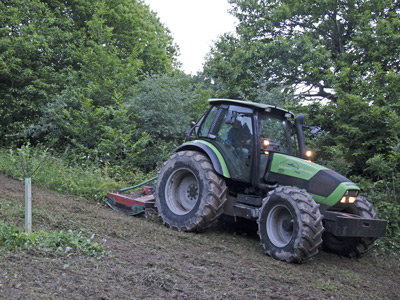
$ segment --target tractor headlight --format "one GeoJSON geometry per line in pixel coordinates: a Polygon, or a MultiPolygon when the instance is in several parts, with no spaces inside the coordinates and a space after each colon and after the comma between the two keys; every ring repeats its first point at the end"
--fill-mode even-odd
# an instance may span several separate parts
{"type": "Polygon", "coordinates": [[[355,190],[348,190],[344,195],[340,201],[341,203],[345,203],[352,204],[356,202],[359,191],[355,190]]]}
{"type": "Polygon", "coordinates": [[[349,204],[350,203],[354,203],[357,199],[357,197],[348,197],[349,204]]]}
{"type": "Polygon", "coordinates": [[[357,199],[357,197],[348,197],[344,196],[344,198],[343,196],[340,202],[343,203],[353,204],[357,199]]]}
{"type": "Polygon", "coordinates": [[[270,140],[265,138],[264,137],[261,141],[261,149],[265,155],[268,155],[269,153],[268,148],[271,144],[270,140]]]}

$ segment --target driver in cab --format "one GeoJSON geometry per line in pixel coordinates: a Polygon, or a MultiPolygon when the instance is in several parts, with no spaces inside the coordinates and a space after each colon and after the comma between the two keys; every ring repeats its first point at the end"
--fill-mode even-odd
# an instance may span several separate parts
{"type": "Polygon", "coordinates": [[[252,136],[247,124],[242,125],[241,121],[239,120],[235,120],[232,125],[231,129],[228,132],[226,143],[227,144],[235,149],[235,151],[239,154],[241,159],[243,159],[247,158],[249,150],[251,143],[252,136]]]}

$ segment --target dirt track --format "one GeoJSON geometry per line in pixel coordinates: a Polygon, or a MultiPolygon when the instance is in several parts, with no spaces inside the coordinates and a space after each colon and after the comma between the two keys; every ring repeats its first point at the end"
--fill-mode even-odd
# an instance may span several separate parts
{"type": "MultiPolygon", "coordinates": [[[[0,299],[7,299],[289,299],[400,299],[400,262],[389,257],[373,254],[358,260],[352,260],[321,252],[309,262],[301,265],[282,263],[264,255],[254,230],[230,229],[220,224],[201,234],[182,233],[166,229],[156,218],[148,220],[143,217],[129,217],[89,200],[63,195],[33,186],[33,229],[52,231],[64,229],[81,230],[89,234],[94,233],[97,241],[104,242],[111,255],[100,259],[77,255],[71,256],[55,253],[46,254],[35,251],[10,253],[0,248],[0,299]]],[[[18,226],[24,226],[24,183],[0,176],[0,218],[18,226]]]]}

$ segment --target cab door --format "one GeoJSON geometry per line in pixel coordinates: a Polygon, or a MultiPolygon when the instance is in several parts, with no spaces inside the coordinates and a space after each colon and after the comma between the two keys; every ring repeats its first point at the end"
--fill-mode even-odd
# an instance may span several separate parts
{"type": "Polygon", "coordinates": [[[198,133],[198,137],[205,139],[213,144],[221,153],[226,163],[232,178],[239,181],[250,182],[250,176],[252,168],[254,148],[253,121],[253,110],[249,108],[232,105],[220,105],[212,108],[201,124],[198,133]]]}

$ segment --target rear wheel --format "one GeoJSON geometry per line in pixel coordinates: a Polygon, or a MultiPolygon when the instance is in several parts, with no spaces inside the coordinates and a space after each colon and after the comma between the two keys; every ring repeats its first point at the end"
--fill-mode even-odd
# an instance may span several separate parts
{"type": "Polygon", "coordinates": [[[223,211],[223,206],[226,200],[226,185],[224,179],[215,172],[209,158],[199,152],[191,151],[182,151],[171,156],[164,164],[158,177],[156,192],[156,205],[158,212],[164,223],[170,227],[182,231],[200,231],[215,223],[223,211]]]}
{"type": "Polygon", "coordinates": [[[261,245],[263,246],[265,253],[276,259],[281,260],[300,263],[306,261],[318,253],[318,248],[322,241],[321,237],[324,229],[322,225],[322,217],[319,211],[319,207],[310,195],[306,191],[293,187],[286,186],[271,191],[266,198],[262,206],[258,220],[258,233],[260,237],[261,245]]]}
{"type": "MultiPolygon", "coordinates": [[[[370,237],[339,237],[332,234],[328,232],[324,232],[323,237],[323,247],[324,251],[334,253],[339,255],[348,257],[353,258],[361,257],[367,254],[373,248],[376,238],[370,237]]],[[[377,214],[373,208],[373,205],[367,201],[364,197],[359,196],[353,206],[349,208],[346,212],[366,218],[375,219],[377,218],[377,214]]]]}

